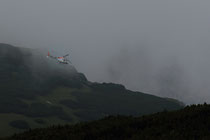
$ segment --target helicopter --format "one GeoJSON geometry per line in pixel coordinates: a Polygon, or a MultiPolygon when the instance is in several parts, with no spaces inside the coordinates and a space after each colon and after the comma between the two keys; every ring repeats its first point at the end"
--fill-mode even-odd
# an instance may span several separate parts
{"type": "Polygon", "coordinates": [[[69,54],[67,54],[63,56],[59,57],[51,56],[49,52],[48,50],[48,52],[47,59],[49,57],[56,60],[60,63],[63,64],[67,64],[71,63],[70,60],[66,59],[67,56],[69,56],[69,54]]]}

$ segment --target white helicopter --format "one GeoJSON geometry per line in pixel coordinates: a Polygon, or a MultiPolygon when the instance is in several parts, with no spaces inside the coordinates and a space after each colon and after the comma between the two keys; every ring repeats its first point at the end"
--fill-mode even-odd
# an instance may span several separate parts
{"type": "Polygon", "coordinates": [[[68,55],[69,57],[69,54],[63,55],[65,56],[59,57],[51,56],[48,50],[48,55],[46,56],[54,59],[56,59],[59,63],[63,64],[67,64],[72,63],[67,59],[66,58],[68,55]]]}

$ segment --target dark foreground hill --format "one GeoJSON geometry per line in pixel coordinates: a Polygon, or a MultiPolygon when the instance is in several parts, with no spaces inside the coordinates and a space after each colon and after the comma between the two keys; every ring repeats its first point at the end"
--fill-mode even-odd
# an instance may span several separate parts
{"type": "Polygon", "coordinates": [[[184,108],[178,111],[168,112],[167,111],[147,116],[137,117],[139,118],[131,117],[118,116],[114,117],[107,117],[103,119],[86,123],[80,123],[75,125],[57,126],[53,126],[46,129],[39,129],[31,130],[27,132],[21,134],[15,135],[7,139],[8,140],[59,140],[108,140],[142,140],[146,139],[164,140],[210,140],[210,105],[203,104],[205,105],[190,106],[184,108]]]}
{"type": "Polygon", "coordinates": [[[31,128],[36,128],[45,127],[57,124],[70,124],[82,121],[96,120],[111,115],[131,115],[136,116],[153,113],[165,110],[174,110],[182,108],[184,106],[175,100],[162,98],[139,92],[135,92],[125,89],[125,87],[121,85],[109,83],[104,83],[102,84],[89,82],[83,74],[78,72],[72,65],[66,65],[60,64],[53,60],[46,58],[46,53],[43,51],[15,47],[5,44],[0,44],[0,136],[10,135],[11,134],[24,131],[31,128]]]}

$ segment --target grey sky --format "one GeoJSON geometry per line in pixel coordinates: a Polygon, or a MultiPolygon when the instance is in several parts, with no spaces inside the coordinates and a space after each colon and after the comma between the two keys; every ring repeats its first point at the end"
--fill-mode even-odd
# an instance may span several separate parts
{"type": "Polygon", "coordinates": [[[101,82],[114,82],[124,84],[127,88],[150,93],[159,96],[176,98],[188,103],[210,102],[210,85],[210,40],[210,2],[207,0],[133,0],[70,0],[20,0],[16,1],[8,0],[0,0],[0,42],[7,43],[20,46],[36,48],[44,47],[57,54],[64,54],[70,51],[72,61],[77,69],[81,72],[85,73],[89,80],[101,82]]]}

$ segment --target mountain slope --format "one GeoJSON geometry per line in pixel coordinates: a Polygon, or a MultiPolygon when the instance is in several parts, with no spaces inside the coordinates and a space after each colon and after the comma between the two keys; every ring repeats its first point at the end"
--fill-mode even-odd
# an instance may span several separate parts
{"type": "Polygon", "coordinates": [[[103,139],[114,140],[134,140],[147,139],[166,140],[170,139],[175,140],[210,140],[210,105],[205,104],[203,105],[197,105],[189,106],[185,108],[178,111],[168,112],[167,111],[146,116],[140,117],[130,117],[118,116],[114,117],[110,116],[100,120],[86,123],[82,123],[74,125],[56,126],[50,127],[46,129],[37,129],[33,130],[17,135],[15,135],[8,139],[17,140],[54,140],[61,139],[92,140],[99,140],[103,139]]]}
{"type": "Polygon", "coordinates": [[[79,121],[85,121],[98,119],[108,115],[141,115],[148,114],[165,110],[174,110],[184,107],[179,102],[154,96],[138,92],[133,92],[126,89],[121,85],[109,83],[104,83],[102,84],[89,82],[83,74],[77,72],[77,71],[73,66],[60,64],[53,60],[47,59],[42,51],[15,47],[5,44],[0,44],[0,125],[0,136],[8,135],[16,132],[20,132],[30,128],[36,128],[49,126],[53,124],[58,124],[75,123],[79,121]]]}

